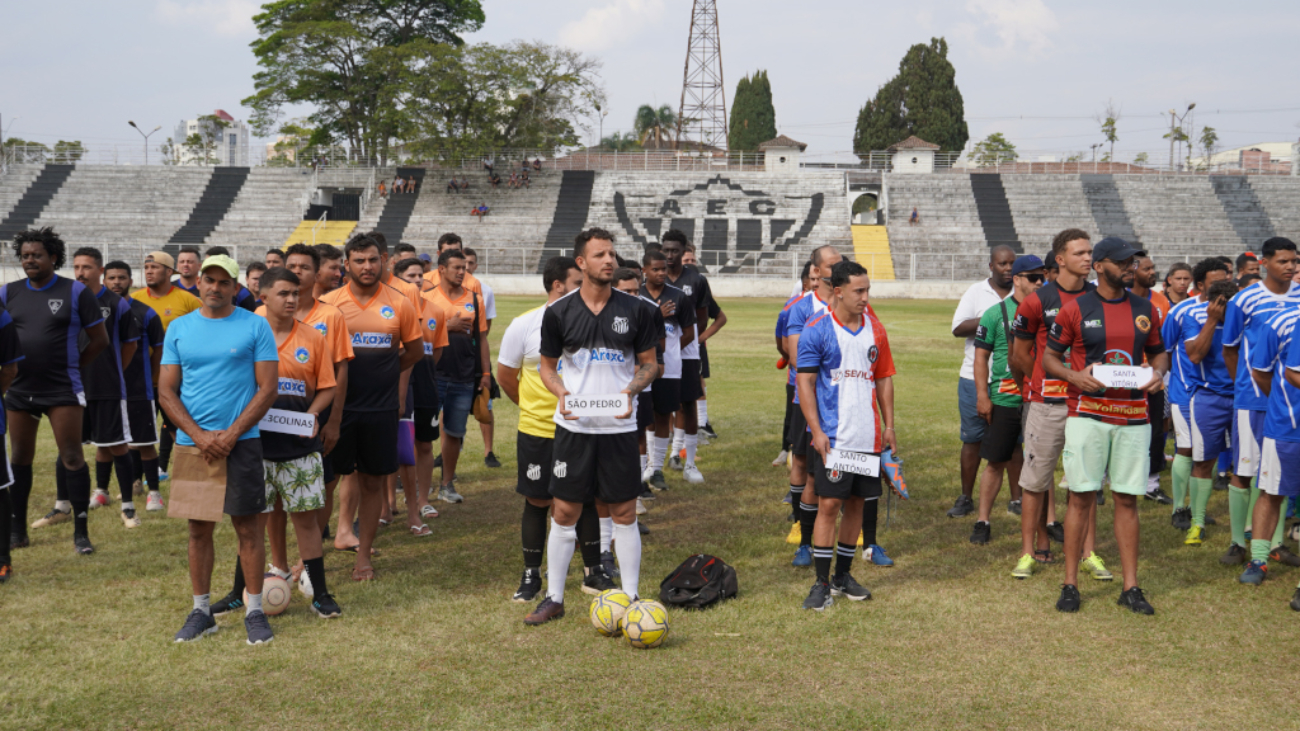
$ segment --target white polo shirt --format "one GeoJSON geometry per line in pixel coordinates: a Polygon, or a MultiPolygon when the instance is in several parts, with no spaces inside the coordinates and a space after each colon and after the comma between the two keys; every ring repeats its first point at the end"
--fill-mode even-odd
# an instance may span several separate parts
{"type": "MultiPolygon", "coordinates": [[[[952,329],[968,320],[980,318],[988,308],[998,304],[1004,298],[991,285],[987,278],[971,286],[963,295],[953,316],[952,329]]],[[[974,380],[973,366],[975,350],[974,342],[975,337],[966,337],[964,356],[960,371],[960,378],[974,380]]]]}

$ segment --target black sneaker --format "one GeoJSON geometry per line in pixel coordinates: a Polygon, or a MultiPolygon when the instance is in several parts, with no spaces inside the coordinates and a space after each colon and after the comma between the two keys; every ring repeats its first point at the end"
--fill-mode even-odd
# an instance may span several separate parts
{"type": "Polygon", "coordinates": [[[1247,549],[1233,542],[1224,554],[1219,558],[1219,562],[1224,565],[1239,565],[1247,562],[1249,558],[1249,553],[1247,549]]]}
{"type": "Polygon", "coordinates": [[[813,585],[808,596],[803,603],[803,608],[807,610],[814,610],[820,612],[832,605],[834,601],[830,585],[817,580],[813,585]]]}
{"type": "Polygon", "coordinates": [[[95,549],[87,535],[81,534],[74,534],[74,550],[77,555],[89,555],[94,553],[95,549]]]}
{"type": "Polygon", "coordinates": [[[583,592],[591,595],[598,595],[604,591],[618,588],[611,578],[607,575],[603,566],[591,567],[584,579],[582,589],[583,592]]]}
{"type": "Polygon", "coordinates": [[[619,578],[621,574],[617,566],[613,553],[609,551],[605,551],[600,554],[600,559],[601,565],[607,575],[612,578],[619,578]]]}
{"type": "Polygon", "coordinates": [[[210,605],[212,616],[217,617],[239,610],[244,609],[245,603],[241,595],[232,590],[226,596],[210,605]]]}
{"type": "Polygon", "coordinates": [[[1046,527],[1046,531],[1050,540],[1063,544],[1065,537],[1063,525],[1059,522],[1051,522],[1046,527]]]}
{"type": "Polygon", "coordinates": [[[1287,547],[1283,545],[1273,549],[1269,554],[1269,560],[1279,562],[1292,567],[1296,567],[1300,566],[1300,557],[1290,551],[1287,547]]]}
{"type": "Polygon", "coordinates": [[[540,571],[537,569],[526,568],[523,573],[519,587],[512,597],[512,601],[520,603],[526,603],[532,601],[540,591],[542,586],[542,581],[540,575],[540,571]]]}
{"type": "Polygon", "coordinates": [[[433,465],[434,468],[437,469],[442,467],[442,457],[440,453],[435,458],[433,465]]]}
{"type": "Polygon", "coordinates": [[[1097,490],[1097,495],[1096,504],[1100,506],[1104,506],[1106,501],[1105,489],[1097,490]]]}
{"type": "Polygon", "coordinates": [[[990,542],[991,536],[991,526],[989,522],[983,521],[977,521],[969,538],[970,543],[978,545],[984,545],[990,542]]]}
{"type": "Polygon", "coordinates": [[[523,621],[525,625],[533,626],[540,625],[553,620],[559,619],[564,617],[565,613],[564,604],[555,602],[551,598],[545,597],[535,610],[525,617],[523,621]]]}
{"type": "Polygon", "coordinates": [[[638,528],[640,535],[644,536],[650,534],[650,530],[646,524],[643,521],[639,520],[637,522],[638,528]]]}
{"type": "Polygon", "coordinates": [[[952,508],[947,513],[948,518],[956,518],[965,516],[975,512],[976,508],[971,498],[962,494],[956,500],[952,508]]]}
{"type": "Polygon", "coordinates": [[[211,615],[198,609],[194,609],[188,616],[182,628],[174,637],[174,642],[188,642],[200,639],[204,636],[218,631],[218,626],[211,615]]]}
{"type": "Polygon", "coordinates": [[[1073,613],[1078,611],[1081,603],[1081,595],[1075,585],[1063,584],[1061,594],[1056,604],[1056,609],[1061,612],[1073,613]]]}
{"type": "Polygon", "coordinates": [[[1216,476],[1213,485],[1213,490],[1218,491],[1224,491],[1228,489],[1231,480],[1227,474],[1221,474],[1216,476]]]}
{"type": "Polygon", "coordinates": [[[1290,608],[1295,611],[1300,611],[1300,588],[1297,588],[1292,598],[1289,603],[1290,608]]]}
{"type": "Polygon", "coordinates": [[[1170,505],[1173,503],[1172,499],[1159,488],[1145,493],[1145,500],[1151,500],[1163,505],[1170,505]]]}
{"type": "Polygon", "coordinates": [[[1191,509],[1188,507],[1181,507],[1174,510],[1171,516],[1171,526],[1180,531],[1185,531],[1190,529],[1192,521],[1191,509]]]}
{"type": "Polygon", "coordinates": [[[668,489],[665,477],[661,469],[655,469],[648,483],[653,490],[663,491],[668,489]]]}
{"type": "Polygon", "coordinates": [[[718,440],[718,435],[710,424],[707,423],[699,426],[699,431],[707,435],[711,439],[718,440]]]}
{"type": "Polygon", "coordinates": [[[312,610],[318,616],[324,619],[336,618],[340,616],[342,612],[341,608],[329,593],[315,595],[314,599],[310,606],[312,610]]]}
{"type": "Polygon", "coordinates": [[[1008,502],[1007,510],[1008,514],[1019,516],[1022,514],[1022,500],[1013,500],[1008,502]]]}
{"type": "Polygon", "coordinates": [[[1117,602],[1118,606],[1125,606],[1135,613],[1147,615],[1153,615],[1155,611],[1151,604],[1147,601],[1142,591],[1139,587],[1135,586],[1124,591],[1119,598],[1117,602]]]}
{"type": "Polygon", "coordinates": [[[493,452],[488,452],[484,460],[486,468],[499,468],[503,466],[493,452]]]}
{"type": "Polygon", "coordinates": [[[642,487],[639,497],[645,500],[654,500],[658,498],[650,487],[648,483],[643,482],[641,487],[642,487]]]}
{"type": "Polygon", "coordinates": [[[11,563],[7,560],[0,564],[0,583],[5,583],[12,577],[13,571],[11,563]]]}
{"type": "Polygon", "coordinates": [[[830,586],[832,596],[843,596],[852,601],[861,601],[871,599],[871,594],[869,590],[861,585],[849,574],[834,577],[830,586]]]}
{"type": "Polygon", "coordinates": [[[12,531],[10,538],[10,549],[25,548],[30,546],[30,540],[28,535],[24,532],[12,531]]]}
{"type": "Polygon", "coordinates": [[[264,611],[255,611],[245,616],[245,624],[247,635],[247,643],[251,646],[268,643],[275,638],[264,611]]]}
{"type": "Polygon", "coordinates": [[[1204,525],[1209,526],[1213,526],[1217,525],[1217,521],[1212,516],[1207,513],[1204,518],[1204,525]]]}

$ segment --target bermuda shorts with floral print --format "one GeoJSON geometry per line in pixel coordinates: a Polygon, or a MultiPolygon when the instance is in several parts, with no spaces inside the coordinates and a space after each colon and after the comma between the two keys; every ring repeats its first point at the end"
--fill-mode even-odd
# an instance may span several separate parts
{"type": "Polygon", "coordinates": [[[323,463],[319,453],[313,453],[301,458],[282,462],[264,460],[267,513],[272,512],[278,497],[282,500],[284,511],[291,513],[297,513],[324,508],[324,494],[323,463]]]}

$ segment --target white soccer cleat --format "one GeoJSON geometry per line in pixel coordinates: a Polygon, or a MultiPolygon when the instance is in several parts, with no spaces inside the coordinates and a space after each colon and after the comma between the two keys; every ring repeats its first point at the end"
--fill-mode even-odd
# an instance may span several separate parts
{"type": "Polygon", "coordinates": [[[107,506],[110,504],[110,498],[107,492],[108,491],[96,489],[91,496],[89,504],[89,509],[94,509],[107,506]]]}
{"type": "Polygon", "coordinates": [[[155,512],[165,510],[165,504],[161,496],[160,492],[154,491],[150,491],[146,501],[146,510],[149,512],[155,512]]]}
{"type": "Polygon", "coordinates": [[[636,515],[645,515],[648,511],[642,499],[638,497],[636,500],[636,515]]]}
{"type": "Polygon", "coordinates": [[[777,467],[785,466],[788,459],[788,453],[786,450],[782,450],[772,462],[772,466],[777,467]]]}
{"type": "Polygon", "coordinates": [[[641,477],[643,483],[648,483],[653,478],[655,470],[654,466],[648,464],[646,468],[643,471],[641,477]]]}
{"type": "Polygon", "coordinates": [[[694,464],[685,464],[683,471],[683,477],[688,483],[695,484],[702,484],[705,480],[702,474],[694,464]]]}

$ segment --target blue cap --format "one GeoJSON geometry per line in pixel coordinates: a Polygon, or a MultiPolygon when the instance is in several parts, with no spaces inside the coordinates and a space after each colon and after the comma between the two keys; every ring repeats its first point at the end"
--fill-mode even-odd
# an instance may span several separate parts
{"type": "Polygon", "coordinates": [[[1120,262],[1138,255],[1144,255],[1145,252],[1135,248],[1122,238],[1112,236],[1104,238],[1094,246],[1092,254],[1093,263],[1108,259],[1114,262],[1120,262]]]}
{"type": "Polygon", "coordinates": [[[1012,272],[1013,276],[1018,275],[1025,272],[1044,268],[1044,263],[1038,256],[1032,255],[1024,255],[1017,257],[1013,265],[1012,272]]]}
{"type": "Polygon", "coordinates": [[[431,263],[433,258],[427,253],[422,253],[418,255],[419,260],[431,263]]]}

